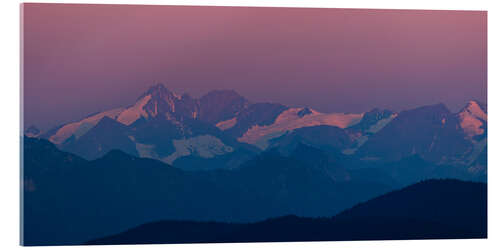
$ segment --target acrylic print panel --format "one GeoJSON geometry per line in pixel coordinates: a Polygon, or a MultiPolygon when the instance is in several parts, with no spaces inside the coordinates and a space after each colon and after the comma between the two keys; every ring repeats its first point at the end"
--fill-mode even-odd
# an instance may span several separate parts
{"type": "Polygon", "coordinates": [[[477,238],[486,238],[487,137],[486,12],[473,11],[333,9],[46,4],[22,4],[23,84],[22,245],[56,245],[239,242],[379,240],[477,238]]]}

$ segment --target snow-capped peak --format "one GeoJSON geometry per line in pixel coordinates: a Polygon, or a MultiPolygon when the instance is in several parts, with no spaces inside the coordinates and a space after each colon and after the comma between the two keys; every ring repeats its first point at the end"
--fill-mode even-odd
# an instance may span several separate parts
{"type": "MultiPolygon", "coordinates": [[[[146,118],[155,117],[159,115],[163,115],[168,118],[173,116],[171,115],[179,110],[179,105],[181,106],[187,102],[188,102],[192,99],[186,94],[181,96],[167,89],[164,85],[160,83],[155,85],[151,87],[139,98],[137,102],[133,107],[137,109],[133,110],[135,114],[132,122],[140,118],[141,116],[146,118]],[[147,101],[144,102],[145,98],[148,98],[147,101]]],[[[194,111],[190,110],[190,115],[194,117],[194,111]]],[[[187,111],[181,107],[182,111],[187,111]]],[[[126,123],[124,124],[129,125],[130,123],[126,123]]],[[[192,109],[194,107],[189,107],[192,109]]]]}
{"type": "Polygon", "coordinates": [[[280,136],[286,132],[299,128],[323,125],[335,126],[340,128],[344,128],[359,123],[365,113],[356,114],[336,113],[322,113],[309,108],[289,108],[281,113],[275,120],[273,124],[263,126],[255,125],[245,132],[242,136],[238,138],[238,141],[256,145],[262,149],[267,148],[269,140],[280,136]]]}
{"type": "Polygon", "coordinates": [[[460,124],[462,128],[468,137],[471,138],[477,135],[480,135],[484,133],[484,124],[487,120],[487,114],[485,108],[481,104],[476,101],[471,101],[467,102],[469,103],[458,113],[459,121],[460,119],[460,124]]]}
{"type": "MultiPolygon", "coordinates": [[[[192,111],[191,110],[187,111],[191,116],[196,118],[198,110],[192,103],[193,102],[189,96],[180,96],[170,91],[162,84],[156,84],[148,89],[145,93],[140,96],[134,104],[126,108],[119,108],[91,115],[80,121],[67,124],[58,129],[56,133],[50,137],[50,141],[56,144],[60,144],[73,135],[75,135],[77,138],[83,135],[93,127],[105,116],[115,120],[127,126],[142,118],[146,119],[160,115],[164,115],[168,119],[174,119],[172,114],[176,112],[176,106],[185,104],[190,102],[192,111]]],[[[182,111],[186,113],[185,108],[183,110],[181,106],[182,111]]]]}
{"type": "Polygon", "coordinates": [[[170,92],[165,86],[164,84],[160,83],[153,85],[150,87],[148,89],[143,95],[153,94],[155,93],[170,92]]]}
{"type": "Polygon", "coordinates": [[[469,101],[465,108],[461,111],[463,112],[467,112],[472,115],[476,117],[486,121],[487,120],[487,116],[485,108],[484,109],[483,105],[476,101],[472,100],[470,101],[469,101]]]}
{"type": "Polygon", "coordinates": [[[164,84],[160,83],[152,86],[148,88],[148,90],[140,96],[137,100],[139,100],[146,96],[150,95],[151,96],[153,100],[179,100],[182,98],[181,95],[175,93],[169,90],[164,84]]]}

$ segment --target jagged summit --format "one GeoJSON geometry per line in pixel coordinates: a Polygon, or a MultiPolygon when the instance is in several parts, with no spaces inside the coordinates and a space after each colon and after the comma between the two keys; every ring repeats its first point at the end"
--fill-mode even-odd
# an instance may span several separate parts
{"type": "MultiPolygon", "coordinates": [[[[264,150],[270,146],[287,143],[291,136],[282,136],[295,130],[308,143],[313,142],[321,146],[327,146],[343,152],[355,152],[367,143],[367,149],[358,154],[378,153],[380,146],[387,144],[388,152],[396,151],[403,146],[398,155],[394,155],[395,160],[414,151],[435,149],[443,140],[433,136],[444,131],[446,135],[457,135],[448,141],[456,141],[456,145],[466,144],[470,141],[479,142],[486,136],[486,120],[485,105],[473,100],[468,103],[461,114],[453,113],[442,103],[420,107],[396,113],[386,109],[376,108],[364,113],[321,113],[310,107],[289,107],[278,103],[250,102],[234,90],[222,89],[210,91],[199,98],[193,98],[188,94],[178,95],[168,89],[166,84],[158,83],[149,87],[136,102],[131,105],[93,114],[79,121],[65,124],[51,132],[44,133],[43,137],[62,147],[72,140],[77,144],[83,144],[87,151],[102,147],[104,135],[109,134],[109,127],[122,127],[124,132],[120,135],[126,147],[140,156],[158,159],[192,154],[189,148],[195,143],[200,148],[212,147],[206,155],[210,155],[218,149],[212,145],[247,143],[264,150]],[[93,130],[105,131],[87,140],[93,130]],[[403,148],[409,140],[417,148],[403,148]],[[371,141],[377,141],[377,145],[369,147],[371,141]],[[384,141],[391,137],[391,146],[384,141]],[[301,129],[310,127],[316,129],[301,129]]],[[[437,153],[431,157],[439,157],[437,153]]]]}
{"type": "Polygon", "coordinates": [[[181,96],[171,91],[162,83],[159,83],[152,86],[137,99],[136,103],[123,112],[125,118],[122,122],[128,125],[142,117],[146,119],[155,118],[157,117],[164,118],[171,120],[180,119],[183,117],[196,118],[199,112],[199,106],[196,99],[193,99],[190,95],[186,93],[181,96]]]}
{"type": "Polygon", "coordinates": [[[167,91],[167,92],[169,91],[165,86],[163,83],[159,83],[155,84],[149,87],[147,91],[145,92],[150,94],[151,93],[167,91]]]}
{"type": "Polygon", "coordinates": [[[139,100],[147,96],[151,96],[152,99],[156,99],[173,98],[180,99],[180,95],[177,94],[171,91],[162,83],[158,83],[148,88],[148,90],[141,95],[138,99],[139,100]]]}
{"type": "Polygon", "coordinates": [[[487,106],[481,102],[476,100],[470,100],[466,105],[459,113],[466,111],[470,113],[476,114],[480,116],[485,116],[487,112],[487,106]]]}

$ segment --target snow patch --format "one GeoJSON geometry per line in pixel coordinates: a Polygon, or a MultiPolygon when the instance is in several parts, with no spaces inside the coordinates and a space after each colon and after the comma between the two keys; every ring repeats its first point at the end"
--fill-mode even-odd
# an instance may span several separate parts
{"type": "Polygon", "coordinates": [[[199,156],[203,158],[212,158],[218,155],[221,155],[235,151],[232,147],[226,145],[218,138],[211,135],[202,135],[185,139],[177,140],[172,141],[176,151],[172,154],[162,159],[161,160],[167,163],[171,164],[178,158],[194,154],[199,156]]]}
{"type": "Polygon", "coordinates": [[[118,117],[117,120],[119,122],[126,125],[130,125],[131,124],[140,118],[143,117],[147,118],[148,116],[147,112],[145,111],[143,107],[150,101],[151,97],[151,95],[147,95],[141,99],[132,106],[123,111],[118,117]]]}
{"type": "Polygon", "coordinates": [[[479,118],[486,121],[487,119],[487,115],[481,108],[478,103],[474,101],[470,101],[467,107],[467,109],[470,113],[479,118]]]}
{"type": "Polygon", "coordinates": [[[397,117],[397,114],[392,114],[390,117],[383,119],[380,120],[376,123],[370,126],[367,131],[365,131],[367,134],[359,136],[356,140],[356,146],[352,148],[346,149],[342,151],[343,154],[350,155],[354,154],[362,145],[368,141],[369,137],[370,134],[374,134],[380,131],[381,130],[395,118],[397,117]]]}
{"type": "Polygon", "coordinates": [[[153,145],[147,144],[143,144],[136,142],[135,137],[131,136],[128,136],[129,139],[135,143],[136,149],[140,157],[145,158],[159,159],[159,157],[155,150],[155,146],[153,145]]]}
{"type": "Polygon", "coordinates": [[[277,131],[263,136],[258,139],[254,144],[254,145],[262,150],[264,150],[269,146],[269,142],[271,139],[278,138],[288,132],[286,131],[277,131]]]}
{"type": "Polygon", "coordinates": [[[217,127],[222,130],[226,130],[231,128],[235,126],[237,122],[237,118],[235,117],[233,118],[228,120],[222,121],[216,124],[216,128],[217,127]]]}
{"type": "Polygon", "coordinates": [[[67,124],[62,127],[53,135],[49,139],[52,143],[57,144],[61,144],[70,137],[74,135],[78,138],[82,136],[92,128],[104,117],[108,117],[112,119],[116,119],[117,117],[123,111],[122,107],[117,109],[115,109],[99,113],[95,115],[86,118],[80,121],[67,124]]]}
{"type": "Polygon", "coordinates": [[[156,152],[155,151],[155,146],[153,145],[137,143],[136,141],[136,149],[139,154],[140,157],[146,158],[159,159],[159,158],[156,152]]]}
{"type": "Polygon", "coordinates": [[[340,128],[345,128],[360,122],[364,113],[358,114],[332,113],[328,114],[322,113],[312,110],[310,114],[305,115],[301,117],[298,114],[303,108],[290,108],[279,115],[273,124],[265,126],[256,125],[252,127],[243,135],[238,140],[238,141],[256,145],[258,141],[262,145],[266,145],[267,143],[262,144],[262,138],[265,138],[266,141],[270,139],[275,138],[283,134],[284,132],[293,130],[298,128],[325,125],[336,126],[340,128]]]}

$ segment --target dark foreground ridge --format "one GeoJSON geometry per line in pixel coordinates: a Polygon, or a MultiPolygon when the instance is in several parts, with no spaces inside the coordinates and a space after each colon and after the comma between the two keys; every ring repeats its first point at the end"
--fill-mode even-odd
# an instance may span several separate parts
{"type": "Polygon", "coordinates": [[[467,182],[449,179],[423,181],[400,190],[391,192],[355,206],[331,218],[310,218],[298,217],[293,215],[275,218],[255,223],[227,223],[183,221],[161,221],[148,223],[114,235],[90,241],[85,244],[150,244],[173,243],[215,243],[240,242],[318,241],[375,240],[434,239],[479,238],[487,238],[487,186],[483,183],[467,182]]]}

